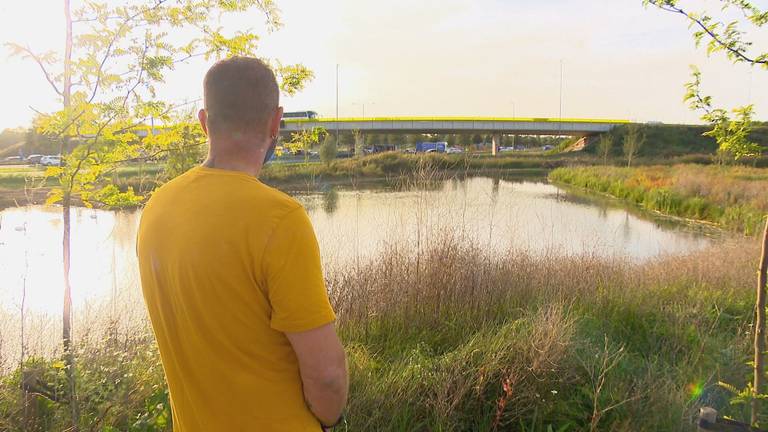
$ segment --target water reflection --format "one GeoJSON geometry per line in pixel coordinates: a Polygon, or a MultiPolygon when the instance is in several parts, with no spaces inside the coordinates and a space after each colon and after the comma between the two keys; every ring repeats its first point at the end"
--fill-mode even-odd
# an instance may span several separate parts
{"type": "Polygon", "coordinates": [[[324,211],[327,215],[332,215],[337,210],[338,206],[339,195],[335,187],[329,186],[322,194],[322,207],[324,211]]]}
{"type": "MultiPolygon", "coordinates": [[[[586,197],[542,182],[516,182],[487,178],[471,178],[388,189],[351,190],[329,187],[321,192],[297,196],[307,208],[316,230],[326,268],[351,265],[372,256],[392,243],[425,246],[447,234],[454,235],[487,249],[503,253],[514,250],[543,255],[547,253],[625,256],[640,260],[659,255],[679,253],[703,247],[712,242],[709,238],[668,221],[647,219],[603,200],[586,197]]],[[[73,302],[81,314],[88,305],[107,305],[114,310],[127,304],[143,311],[135,253],[135,238],[140,211],[112,212],[80,208],[73,210],[72,267],[73,302]]],[[[0,215],[0,311],[19,312],[22,289],[26,290],[25,304],[29,311],[53,314],[59,311],[62,299],[61,216],[59,208],[35,206],[5,209],[0,215]]]]}

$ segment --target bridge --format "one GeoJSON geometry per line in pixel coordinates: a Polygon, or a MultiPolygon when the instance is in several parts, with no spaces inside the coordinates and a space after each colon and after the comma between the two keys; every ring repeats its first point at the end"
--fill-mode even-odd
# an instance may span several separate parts
{"type": "Polygon", "coordinates": [[[496,155],[503,135],[541,135],[586,137],[607,132],[618,125],[630,123],[626,120],[537,118],[453,117],[378,117],[374,118],[347,118],[285,119],[282,132],[288,134],[320,127],[332,132],[386,133],[401,134],[417,133],[422,134],[492,134],[492,153],[496,155]]]}

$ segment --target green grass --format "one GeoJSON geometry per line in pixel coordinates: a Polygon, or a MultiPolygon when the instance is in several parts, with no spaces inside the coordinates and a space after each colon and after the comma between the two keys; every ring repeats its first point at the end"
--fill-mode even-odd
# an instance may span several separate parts
{"type": "MultiPolygon", "coordinates": [[[[580,168],[579,175],[569,174],[575,171],[557,168],[591,166],[599,161],[594,156],[583,152],[552,154],[522,152],[504,153],[496,157],[486,153],[454,155],[438,154],[414,155],[391,152],[358,158],[337,160],[329,164],[315,163],[275,163],[267,165],[260,174],[260,180],[279,188],[307,190],[329,183],[343,183],[356,185],[364,181],[399,181],[417,176],[424,170],[460,176],[464,175],[543,176],[556,169],[552,178],[565,183],[569,183],[609,193],[614,180],[602,185],[596,178],[606,178],[602,168],[580,168]]],[[[154,189],[169,179],[165,165],[161,163],[145,163],[121,166],[109,175],[102,184],[114,183],[122,192],[131,187],[137,193],[148,198],[154,189]]],[[[25,188],[48,188],[54,186],[53,181],[44,181],[44,169],[38,168],[0,167],[0,190],[21,191],[25,188]]],[[[729,228],[753,231],[755,224],[753,208],[729,204],[713,222],[723,223],[729,228]]],[[[642,192],[633,186],[614,191],[622,198],[627,198],[655,210],[664,211],[671,198],[661,192],[648,193],[647,204],[642,192]]],[[[662,159],[650,158],[638,158],[637,164],[649,170],[656,164],[671,166],[677,162],[694,163],[704,165],[713,163],[709,155],[687,155],[682,157],[662,159]]],[[[734,167],[731,177],[734,181],[758,183],[765,180],[765,170],[741,168],[734,167]]],[[[682,205],[691,211],[691,215],[673,208],[678,216],[693,217],[714,207],[708,204],[704,210],[700,201],[692,200],[682,205]]],[[[622,164],[622,159],[610,159],[611,164],[622,164]]],[[[605,171],[616,173],[621,169],[607,167],[605,171]]]]}
{"type": "MultiPolygon", "coordinates": [[[[646,138],[645,142],[640,151],[639,155],[643,157],[658,158],[665,158],[692,155],[703,155],[714,156],[717,151],[718,146],[715,139],[702,135],[712,127],[705,125],[641,125],[642,132],[646,138]]],[[[628,129],[628,125],[619,125],[611,130],[608,134],[613,138],[613,147],[611,153],[615,156],[622,156],[622,144],[628,129]]],[[[768,151],[768,127],[760,124],[755,124],[748,137],[750,141],[760,144],[764,149],[768,151]]],[[[589,153],[597,153],[597,139],[593,139],[585,150],[589,153]]],[[[763,165],[768,162],[768,158],[762,158],[763,165]]]]}
{"type": "Polygon", "coordinates": [[[12,166],[0,166],[0,188],[9,189],[20,189],[26,186],[30,187],[34,185],[39,185],[43,179],[44,170],[39,168],[29,167],[19,167],[10,165],[12,166]]]}
{"type": "MultiPolygon", "coordinates": [[[[45,168],[40,166],[30,167],[9,165],[7,166],[0,166],[0,189],[22,189],[25,185],[28,187],[50,187],[56,182],[45,179],[45,168]]],[[[122,185],[138,182],[142,179],[159,184],[156,180],[163,170],[163,165],[157,164],[144,164],[142,165],[134,164],[123,166],[118,168],[110,175],[110,179],[118,185],[122,185]]]]}
{"type": "Polygon", "coordinates": [[[263,171],[260,177],[267,181],[278,181],[323,178],[378,177],[406,176],[418,171],[421,167],[426,166],[441,171],[452,171],[457,172],[468,171],[533,169],[551,169],[564,164],[566,159],[562,158],[549,158],[537,155],[502,156],[495,158],[489,156],[449,155],[436,154],[428,155],[412,155],[389,152],[357,159],[348,159],[338,160],[328,165],[316,163],[312,164],[269,164],[263,171]]]}
{"type": "MultiPolygon", "coordinates": [[[[757,245],[745,240],[680,257],[665,258],[643,264],[588,257],[536,257],[519,253],[498,254],[446,237],[421,248],[395,247],[354,267],[326,274],[333,304],[339,317],[338,328],[348,354],[351,377],[349,431],[584,431],[694,431],[692,418],[700,405],[711,405],[727,415],[744,418],[740,407],[728,405],[728,393],[716,384],[721,380],[739,386],[746,384],[751,347],[749,330],[753,312],[753,282],[757,245]]],[[[101,327],[89,326],[79,337],[77,347],[78,382],[83,426],[98,424],[105,431],[168,431],[169,406],[157,353],[147,323],[125,322],[118,313],[101,327]]],[[[35,416],[23,426],[18,369],[0,379],[0,430],[64,430],[68,425],[66,404],[37,397],[35,416]]],[[[55,359],[31,359],[25,365],[60,395],[67,394],[62,372],[55,359]]]]}
{"type": "Polygon", "coordinates": [[[760,232],[768,209],[768,169],[737,167],[678,165],[674,166],[654,166],[634,168],[594,167],[581,167],[559,168],[549,174],[551,180],[607,194],[663,214],[714,223],[726,229],[737,231],[750,235],[760,232]]]}

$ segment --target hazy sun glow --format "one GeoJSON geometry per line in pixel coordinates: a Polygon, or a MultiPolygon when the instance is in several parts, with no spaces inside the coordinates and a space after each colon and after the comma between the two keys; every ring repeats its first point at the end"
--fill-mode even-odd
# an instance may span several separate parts
{"type": "MultiPolygon", "coordinates": [[[[0,222],[0,280],[4,281],[5,289],[0,290],[0,303],[9,308],[19,308],[23,299],[27,309],[33,312],[54,314],[60,311],[63,297],[63,277],[61,239],[63,226],[61,209],[56,207],[22,207],[3,210],[0,222]]],[[[78,307],[103,300],[115,294],[136,291],[126,288],[137,286],[134,234],[139,214],[101,211],[75,208],[72,212],[72,251],[71,283],[73,287],[73,303],[78,307]]]]}
{"type": "MultiPolygon", "coordinates": [[[[352,0],[331,0],[320,2],[281,0],[285,27],[276,33],[263,35],[260,53],[289,62],[302,62],[314,70],[317,79],[297,96],[283,100],[287,109],[313,109],[326,116],[335,115],[335,64],[340,64],[339,113],[343,116],[366,116],[417,115],[508,116],[556,117],[559,110],[560,60],[564,64],[563,111],[565,117],[624,118],[643,121],[696,122],[699,116],[689,111],[681,100],[692,62],[701,65],[705,78],[704,88],[721,106],[735,106],[768,99],[768,72],[731,64],[719,55],[708,60],[702,49],[695,49],[685,22],[675,15],[641,7],[641,1],[590,0],[585,2],[470,0],[364,2],[352,0]],[[728,73],[729,80],[718,79],[728,73]]],[[[0,60],[0,129],[28,124],[34,108],[44,111],[57,108],[56,101],[34,63],[1,55],[0,60]]],[[[40,51],[61,49],[63,28],[59,0],[37,2],[4,2],[0,7],[0,42],[16,41],[40,51]]],[[[160,96],[171,100],[190,100],[200,97],[200,80],[208,64],[201,61],[182,66],[169,76],[160,96]]],[[[225,28],[250,28],[261,34],[263,19],[254,12],[225,22],[225,28]]],[[[765,32],[754,35],[755,42],[768,41],[765,32]]],[[[757,106],[757,118],[765,118],[765,106],[757,106]]],[[[698,8],[710,2],[694,2],[698,8]]]]}

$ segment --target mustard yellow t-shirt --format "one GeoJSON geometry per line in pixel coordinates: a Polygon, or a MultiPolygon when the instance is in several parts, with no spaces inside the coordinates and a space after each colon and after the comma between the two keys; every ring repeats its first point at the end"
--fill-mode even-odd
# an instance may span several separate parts
{"type": "Polygon", "coordinates": [[[297,360],[284,332],[299,332],[319,327],[335,320],[323,280],[318,246],[312,226],[303,207],[293,199],[244,173],[197,167],[157,189],[144,210],[138,234],[137,247],[143,292],[157,341],[170,393],[175,432],[250,431],[319,432],[320,425],[305,405],[297,360]]]}

